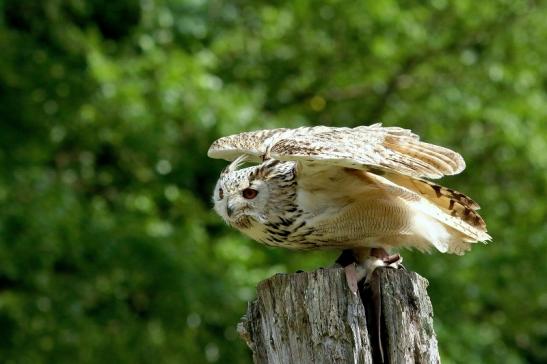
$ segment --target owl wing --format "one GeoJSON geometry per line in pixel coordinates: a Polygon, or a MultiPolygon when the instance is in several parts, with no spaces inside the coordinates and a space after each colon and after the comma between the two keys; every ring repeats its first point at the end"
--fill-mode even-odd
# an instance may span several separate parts
{"type": "MultiPolygon", "coordinates": [[[[387,173],[381,176],[374,173],[363,172],[385,191],[402,199],[417,210],[451,227],[465,236],[464,242],[488,241],[492,238],[487,234],[486,225],[482,218],[476,211],[480,209],[479,205],[467,196],[457,191],[436,184],[429,181],[397,174],[387,173]]],[[[457,244],[457,247],[448,247],[444,248],[457,252],[460,248],[467,244],[457,244]]]]}
{"type": "Polygon", "coordinates": [[[330,128],[318,130],[306,139],[306,135],[297,135],[293,140],[284,136],[273,142],[268,151],[271,157],[280,160],[293,160],[301,162],[303,178],[316,178],[313,172],[331,166],[342,167],[357,170],[370,178],[381,189],[404,200],[417,210],[453,228],[464,236],[464,240],[460,243],[455,242],[442,250],[457,252],[469,246],[466,242],[490,240],[484,221],[477,211],[480,207],[477,203],[467,196],[457,191],[439,185],[421,178],[438,178],[459,173],[465,168],[465,163],[461,155],[449,149],[420,141],[418,136],[409,130],[396,127],[382,127],[379,123],[368,127],[346,128],[330,128]]]}
{"type": "Polygon", "coordinates": [[[257,160],[268,158],[299,161],[306,162],[318,162],[318,164],[367,170],[373,167],[385,169],[415,177],[439,178],[445,175],[457,174],[465,168],[464,160],[459,154],[449,149],[420,141],[418,136],[409,130],[397,127],[382,127],[380,123],[375,125],[350,128],[324,127],[306,127],[294,129],[273,129],[242,133],[218,139],[211,146],[208,153],[210,157],[231,160],[243,154],[249,155],[250,159],[257,160]]]}
{"type": "Polygon", "coordinates": [[[208,151],[208,156],[217,159],[224,159],[229,161],[233,161],[238,157],[244,155],[248,156],[247,161],[260,161],[265,156],[268,145],[278,136],[291,129],[278,128],[276,129],[270,129],[246,132],[223,137],[213,142],[208,151]]]}

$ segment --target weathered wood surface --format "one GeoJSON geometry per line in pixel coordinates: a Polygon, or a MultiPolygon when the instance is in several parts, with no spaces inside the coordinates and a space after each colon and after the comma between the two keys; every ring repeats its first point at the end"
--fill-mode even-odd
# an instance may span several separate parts
{"type": "Polygon", "coordinates": [[[390,269],[379,269],[376,279],[380,279],[379,284],[381,291],[382,329],[382,342],[388,363],[440,363],[436,338],[433,325],[433,309],[426,290],[428,283],[426,279],[413,272],[390,269]]]}
{"type": "Polygon", "coordinates": [[[370,288],[360,290],[360,294],[353,294],[348,287],[343,268],[332,268],[306,273],[278,274],[258,284],[256,300],[250,303],[246,314],[238,326],[238,331],[252,351],[254,363],[382,363],[407,363],[440,363],[432,318],[432,307],[426,291],[427,281],[415,273],[402,270],[386,269],[377,269],[374,273],[370,288]],[[381,315],[377,315],[379,303],[381,308],[381,315]]]}

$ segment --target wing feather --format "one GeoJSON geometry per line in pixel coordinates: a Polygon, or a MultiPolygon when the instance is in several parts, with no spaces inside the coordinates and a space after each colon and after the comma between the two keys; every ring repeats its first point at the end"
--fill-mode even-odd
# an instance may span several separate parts
{"type": "MultiPolygon", "coordinates": [[[[385,190],[396,196],[401,198],[418,210],[458,231],[466,236],[470,242],[491,240],[491,237],[487,234],[484,222],[477,212],[473,208],[460,204],[461,209],[457,210],[445,208],[442,203],[437,204],[427,198],[425,198],[412,188],[409,188],[403,184],[401,186],[400,181],[396,182],[382,176],[372,173],[367,173],[367,176],[373,180],[385,190]]],[[[471,202],[474,202],[466,196],[462,195],[471,202]]],[[[431,184],[435,186],[439,185],[431,184]]]]}
{"type": "Polygon", "coordinates": [[[457,217],[476,228],[486,230],[486,224],[480,215],[476,211],[481,208],[474,200],[462,193],[457,191],[434,183],[426,180],[394,173],[387,172],[382,174],[383,177],[398,185],[417,193],[431,202],[452,216],[457,217]]]}
{"type": "Polygon", "coordinates": [[[382,127],[380,123],[369,126],[362,126],[354,128],[341,128],[320,126],[291,129],[275,129],[247,132],[218,139],[211,146],[208,153],[209,157],[233,160],[241,154],[249,155],[251,160],[258,161],[269,158],[307,162],[314,161],[324,164],[347,168],[366,169],[371,166],[388,169],[398,173],[416,177],[436,178],[461,172],[466,167],[463,159],[459,154],[449,149],[420,141],[418,136],[409,130],[397,127],[382,127]]]}
{"type": "Polygon", "coordinates": [[[241,133],[220,138],[213,142],[208,151],[208,156],[217,159],[223,159],[231,161],[242,155],[249,155],[248,161],[260,161],[265,154],[269,139],[291,129],[281,128],[276,129],[268,129],[241,133]]]}

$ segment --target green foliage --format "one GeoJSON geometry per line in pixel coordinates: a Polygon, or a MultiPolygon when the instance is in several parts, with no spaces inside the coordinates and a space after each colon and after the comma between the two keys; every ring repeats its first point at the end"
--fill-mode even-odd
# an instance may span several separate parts
{"type": "Polygon", "coordinates": [[[352,126],[379,121],[412,129],[428,141],[453,147],[464,155],[469,166],[463,174],[443,182],[468,193],[480,202],[494,242],[487,246],[478,246],[464,257],[404,253],[407,265],[429,279],[443,361],[447,363],[538,363],[547,361],[546,225],[547,145],[547,46],[546,7],[534,1],[421,1],[317,2],[306,0],[265,2],[94,0],[5,0],[0,3],[0,274],[0,357],[5,363],[184,362],[250,362],[249,354],[234,329],[258,281],[274,273],[330,265],[336,253],[305,254],[264,248],[229,229],[211,212],[210,192],[224,163],[205,158],[208,145],[219,136],[255,128],[320,124],[352,126]]]}

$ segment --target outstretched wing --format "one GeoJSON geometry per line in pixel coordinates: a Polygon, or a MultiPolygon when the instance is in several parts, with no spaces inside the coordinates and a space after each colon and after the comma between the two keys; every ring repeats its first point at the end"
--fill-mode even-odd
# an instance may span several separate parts
{"type": "Polygon", "coordinates": [[[362,126],[354,128],[340,128],[319,126],[294,129],[276,129],[248,132],[221,138],[212,144],[208,153],[210,157],[231,160],[245,153],[255,160],[269,158],[307,162],[315,162],[326,165],[368,170],[372,167],[390,170],[407,175],[416,177],[439,178],[445,175],[457,174],[465,168],[464,160],[459,154],[449,149],[420,141],[418,136],[409,130],[396,127],[382,127],[380,123],[369,126],[362,126]]]}

